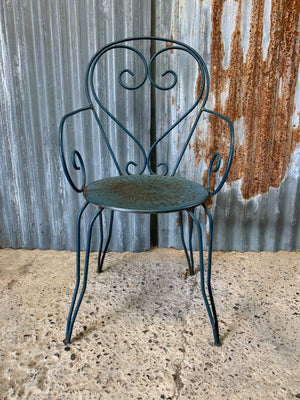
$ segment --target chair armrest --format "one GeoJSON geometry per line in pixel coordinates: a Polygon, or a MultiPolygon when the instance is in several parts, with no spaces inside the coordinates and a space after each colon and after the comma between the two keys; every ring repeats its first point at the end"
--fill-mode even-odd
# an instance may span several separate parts
{"type": "Polygon", "coordinates": [[[64,152],[63,135],[63,131],[65,122],[68,118],[77,114],[83,111],[92,110],[91,106],[88,107],[80,108],[63,116],[60,123],[59,128],[59,146],[60,156],[64,172],[67,179],[72,188],[78,193],[82,192],[85,186],[86,182],[86,175],[84,163],[81,155],[78,150],[73,150],[71,154],[71,158],[72,164],[75,170],[81,170],[81,186],[79,189],[73,181],[71,177],[67,166],[64,152]]]}
{"type": "Polygon", "coordinates": [[[220,191],[226,180],[231,166],[233,156],[234,148],[234,129],[231,120],[224,116],[218,113],[208,109],[202,109],[206,112],[214,115],[224,120],[228,123],[230,130],[230,147],[228,159],[225,171],[220,183],[215,190],[210,190],[211,173],[216,173],[220,168],[222,160],[222,156],[219,152],[215,153],[212,158],[209,165],[207,177],[207,188],[210,194],[213,195],[220,191]],[[216,165],[213,169],[213,166],[217,159],[216,165]]]}

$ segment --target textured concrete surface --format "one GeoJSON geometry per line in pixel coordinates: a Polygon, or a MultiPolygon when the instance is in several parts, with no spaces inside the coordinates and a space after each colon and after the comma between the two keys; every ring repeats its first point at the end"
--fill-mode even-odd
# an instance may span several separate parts
{"type": "Polygon", "coordinates": [[[52,399],[150,400],[169,399],[175,400],[202,399],[295,399],[300,397],[299,372],[299,339],[296,322],[299,315],[299,253],[215,253],[213,260],[213,286],[220,323],[222,347],[214,347],[210,326],[199,288],[199,272],[193,277],[185,278],[186,262],[184,252],[171,249],[156,249],[143,253],[108,253],[103,274],[96,274],[96,253],[91,255],[88,288],[74,328],[74,341],[69,347],[63,344],[66,319],[74,285],[74,253],[69,252],[13,250],[5,249],[0,251],[0,314],[1,324],[0,347],[0,399],[52,399]]]}

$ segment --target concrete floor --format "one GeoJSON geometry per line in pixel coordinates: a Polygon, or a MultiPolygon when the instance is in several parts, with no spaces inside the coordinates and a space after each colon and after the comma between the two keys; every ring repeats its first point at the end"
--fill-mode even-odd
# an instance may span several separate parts
{"type": "Polygon", "coordinates": [[[213,259],[213,274],[212,279],[222,338],[222,347],[214,347],[211,329],[199,288],[199,272],[193,277],[185,278],[186,262],[184,252],[171,249],[156,249],[143,253],[108,253],[103,274],[96,274],[96,253],[91,255],[88,287],[74,329],[74,341],[69,347],[63,344],[66,319],[74,285],[74,253],[68,252],[15,250],[3,249],[0,253],[0,399],[24,399],[45,400],[68,399],[151,400],[170,399],[174,400],[203,399],[300,399],[299,341],[296,322],[299,312],[299,253],[215,253],[213,259]]]}

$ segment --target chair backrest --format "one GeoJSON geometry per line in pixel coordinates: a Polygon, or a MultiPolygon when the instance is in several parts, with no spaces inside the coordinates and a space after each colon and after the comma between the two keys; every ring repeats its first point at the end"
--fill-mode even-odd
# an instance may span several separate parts
{"type": "MultiPolygon", "coordinates": [[[[187,45],[175,40],[160,38],[143,37],[126,39],[110,43],[97,52],[92,58],[87,68],[85,84],[86,94],[107,147],[119,174],[144,173],[158,173],[157,168],[161,167],[159,173],[166,175],[174,175],[177,170],[196,127],[207,100],[209,89],[209,76],[204,60],[194,49],[187,45]],[[112,93],[116,103],[122,95],[128,99],[126,92],[139,92],[143,86],[149,85],[147,94],[149,98],[154,99],[152,91],[167,92],[171,93],[166,97],[170,102],[174,102],[174,91],[178,90],[178,86],[185,82],[180,82],[180,78],[186,79],[191,75],[197,77],[197,93],[193,92],[184,94],[190,98],[188,109],[177,115],[177,119],[156,136],[148,149],[142,144],[135,131],[130,129],[125,122],[118,118],[118,105],[111,111],[105,104],[105,91],[102,80],[103,73],[100,67],[101,62],[105,67],[106,76],[109,68],[109,52],[112,56],[109,83],[110,90],[119,90],[119,94],[112,93]],[[102,111],[110,118],[122,133],[126,134],[132,140],[132,144],[138,148],[141,156],[139,164],[134,160],[127,161],[126,166],[121,166],[117,156],[110,144],[109,135],[99,115],[102,111]],[[154,153],[161,142],[185,120],[194,110],[193,122],[189,124],[189,132],[185,132],[185,139],[181,145],[177,158],[170,169],[168,161],[159,161],[154,153]]],[[[134,103],[133,107],[146,106],[141,97],[139,101],[134,103]]],[[[133,108],[128,112],[133,113],[133,108]]],[[[128,120],[128,116],[122,119],[128,120]]]]}
{"type": "Polygon", "coordinates": [[[219,151],[212,155],[207,174],[207,189],[212,194],[218,193],[227,177],[233,157],[234,141],[234,132],[232,123],[227,117],[206,108],[209,91],[209,73],[203,58],[190,46],[173,39],[150,37],[140,37],[116,41],[105,46],[92,57],[88,65],[85,80],[85,89],[89,106],[68,113],[61,120],[59,131],[60,154],[65,174],[73,189],[78,192],[82,192],[86,182],[85,166],[79,150],[72,151],[72,163],[74,168],[81,171],[81,185],[75,184],[68,169],[64,153],[63,127],[67,119],[82,111],[92,110],[106,147],[118,174],[147,174],[175,175],[196,129],[202,114],[207,113],[221,118],[230,128],[230,138],[229,153],[224,162],[219,151]],[[223,177],[216,182],[214,177],[220,169],[223,177]],[[141,121],[146,121],[146,126],[141,127],[141,121]],[[158,96],[164,95],[163,102],[158,96]],[[129,156],[124,155],[125,148],[129,156]],[[110,138],[113,137],[114,147],[110,138]]]}

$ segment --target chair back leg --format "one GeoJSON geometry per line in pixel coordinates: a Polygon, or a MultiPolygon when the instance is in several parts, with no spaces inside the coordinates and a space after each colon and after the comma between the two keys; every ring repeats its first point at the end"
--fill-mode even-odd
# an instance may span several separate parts
{"type": "Polygon", "coordinates": [[[109,230],[106,244],[103,252],[102,253],[103,239],[103,222],[102,215],[101,213],[100,220],[100,243],[98,255],[98,266],[97,270],[99,274],[100,273],[102,272],[104,260],[109,246],[112,234],[113,223],[114,219],[114,212],[112,209],[110,212],[110,217],[109,230]]]}
{"type": "Polygon", "coordinates": [[[192,247],[192,234],[193,230],[192,221],[190,218],[191,224],[190,222],[189,237],[189,252],[188,250],[185,242],[184,233],[184,228],[183,213],[181,210],[179,214],[180,216],[180,220],[181,238],[182,242],[184,251],[187,259],[188,265],[188,269],[187,273],[189,272],[190,275],[194,275],[195,271],[194,270],[193,248],[192,247]]]}

